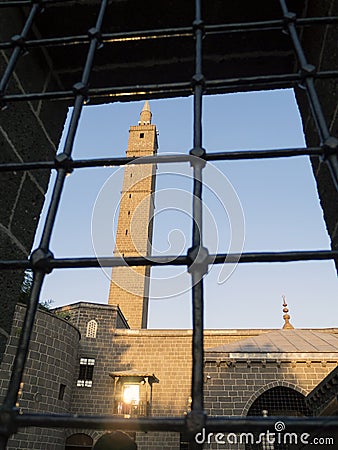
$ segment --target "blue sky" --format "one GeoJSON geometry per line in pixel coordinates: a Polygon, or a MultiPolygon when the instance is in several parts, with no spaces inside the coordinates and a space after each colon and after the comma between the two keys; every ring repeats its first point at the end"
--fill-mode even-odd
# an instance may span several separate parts
{"type": "MultiPolygon", "coordinates": [[[[227,252],[230,231],[238,235],[244,225],[244,251],[261,251],[329,249],[329,241],[308,157],[295,157],[269,160],[216,162],[205,170],[205,188],[204,202],[206,209],[204,234],[206,246],[227,252]],[[243,224],[237,209],[230,213],[221,207],[222,201],[227,204],[229,191],[224,191],[224,186],[233,187],[232,194],[243,210],[243,224]]],[[[220,267],[212,267],[205,279],[205,323],[207,328],[278,328],[282,326],[282,295],[285,294],[290,308],[291,321],[295,327],[327,327],[338,326],[332,311],[336,311],[337,279],[333,261],[273,264],[239,264],[230,276],[220,284],[220,267]]],[[[298,111],[292,90],[204,96],[203,111],[203,146],[210,152],[226,150],[304,147],[304,140],[298,111]]],[[[50,248],[57,257],[82,256],[95,255],[92,240],[92,213],[100,202],[107,214],[100,219],[106,234],[104,248],[106,256],[113,252],[112,212],[118,204],[122,170],[113,168],[75,170],[67,179],[50,248]],[[98,195],[108,178],[114,187],[111,198],[98,195]]],[[[191,172],[186,164],[158,165],[154,247],[161,252],[184,252],[191,245],[190,214],[191,172]]],[[[73,153],[73,158],[123,156],[127,146],[129,126],[137,124],[143,102],[86,107],[82,115],[73,153]]],[[[151,270],[155,281],[151,284],[149,322],[149,328],[191,328],[191,319],[189,286],[190,278],[182,268],[161,267],[151,270]]],[[[53,299],[53,306],[82,301],[107,303],[110,275],[99,269],[57,270],[47,276],[42,293],[42,300],[53,299]]],[[[192,98],[150,101],[154,121],[159,131],[159,153],[187,153],[192,145],[192,98]]],[[[94,244],[100,231],[94,230],[94,244]]]]}

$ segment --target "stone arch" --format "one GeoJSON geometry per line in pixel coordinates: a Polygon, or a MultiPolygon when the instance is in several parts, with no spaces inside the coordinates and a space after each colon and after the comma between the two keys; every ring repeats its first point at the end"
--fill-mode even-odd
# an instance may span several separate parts
{"type": "Polygon", "coordinates": [[[71,429],[65,429],[65,435],[66,439],[75,434],[85,434],[89,436],[93,441],[94,442],[98,437],[102,435],[102,432],[98,432],[95,430],[91,430],[79,428],[75,428],[71,429]]]}
{"type": "Polygon", "coordinates": [[[96,338],[97,331],[98,327],[98,324],[96,320],[92,319],[87,323],[86,336],[87,337],[92,338],[96,338]]]}
{"type": "Polygon", "coordinates": [[[93,447],[93,450],[107,450],[113,448],[117,450],[137,450],[137,444],[129,435],[124,432],[120,431],[114,431],[112,432],[104,433],[98,438],[93,447]]]}
{"type": "Polygon", "coordinates": [[[308,391],[298,385],[295,384],[287,381],[281,380],[275,380],[277,381],[270,382],[265,385],[256,391],[251,396],[246,403],[242,411],[241,415],[246,416],[250,408],[255,401],[256,400],[265,392],[275,387],[284,387],[292,389],[301,394],[305,396],[308,394],[308,391]]]}
{"type": "Polygon", "coordinates": [[[68,450],[91,450],[93,445],[93,438],[86,433],[80,432],[82,433],[74,433],[70,435],[66,438],[65,449],[68,450]]]}

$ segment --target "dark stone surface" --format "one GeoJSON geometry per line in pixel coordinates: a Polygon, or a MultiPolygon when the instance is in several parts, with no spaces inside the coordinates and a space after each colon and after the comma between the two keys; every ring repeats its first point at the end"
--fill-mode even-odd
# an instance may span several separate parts
{"type": "MultiPolygon", "coordinates": [[[[194,72],[194,39],[190,36],[182,38],[136,40],[126,40],[108,43],[95,55],[95,66],[91,78],[91,87],[117,86],[131,86],[137,84],[150,84],[180,82],[189,82],[194,72]]],[[[204,49],[203,70],[208,81],[237,76],[266,75],[292,72],[295,61],[290,40],[281,30],[242,33],[207,35],[203,42],[204,49]]],[[[179,1],[159,2],[152,0],[141,2],[122,1],[109,3],[102,27],[102,33],[112,33],[183,27],[191,28],[194,17],[194,7],[192,3],[179,1]]],[[[99,7],[99,3],[95,1],[85,3],[73,2],[72,8],[61,4],[50,5],[36,20],[38,33],[46,37],[60,36],[60,29],[63,35],[86,35],[88,29],[95,25],[99,7]]],[[[203,18],[206,25],[214,25],[224,23],[281,19],[281,9],[278,0],[262,0],[259,8],[250,1],[225,3],[220,0],[204,5],[203,18]]],[[[66,89],[71,89],[73,84],[80,81],[82,69],[87,54],[88,44],[80,44],[75,46],[54,46],[47,49],[55,70],[66,89]]],[[[291,0],[287,3],[294,12],[301,13],[306,2],[291,0]]],[[[148,93],[147,98],[156,97],[155,93],[148,93]]],[[[109,101],[106,96],[96,102],[109,101]]],[[[191,91],[187,89],[183,95],[190,95],[191,91]]]]}

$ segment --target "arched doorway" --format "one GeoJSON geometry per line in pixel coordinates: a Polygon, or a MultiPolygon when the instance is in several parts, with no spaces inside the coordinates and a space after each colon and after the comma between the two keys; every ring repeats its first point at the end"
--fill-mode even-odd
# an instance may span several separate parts
{"type": "Polygon", "coordinates": [[[65,450],[92,450],[93,443],[93,439],[89,436],[83,433],[78,433],[70,436],[66,439],[66,443],[65,450]]]}
{"type": "MultiPolygon", "coordinates": [[[[306,405],[304,395],[297,391],[291,388],[282,386],[278,386],[267,390],[254,401],[248,411],[247,416],[306,416],[311,414],[306,405]]],[[[280,443],[276,442],[271,443],[265,440],[265,438],[259,440],[259,432],[255,436],[254,443],[248,443],[244,446],[246,450],[287,450],[296,449],[299,447],[293,442],[284,442],[280,443]],[[262,442],[256,443],[261,440],[262,442]]],[[[274,429],[269,432],[274,433],[274,429]]]]}

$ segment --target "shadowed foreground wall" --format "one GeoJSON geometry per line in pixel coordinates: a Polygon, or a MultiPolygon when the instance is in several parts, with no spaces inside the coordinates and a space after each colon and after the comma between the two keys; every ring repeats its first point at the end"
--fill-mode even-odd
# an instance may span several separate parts
{"type": "MultiPolygon", "coordinates": [[[[19,407],[22,411],[54,413],[65,413],[70,412],[71,395],[76,382],[78,345],[80,335],[77,329],[67,321],[60,319],[55,315],[38,310],[31,343],[26,368],[24,373],[22,393],[19,399],[19,407]],[[63,399],[60,398],[60,389],[64,390],[63,399]]],[[[64,446],[64,429],[31,428],[20,430],[10,441],[7,448],[11,450],[32,448],[36,449],[61,450],[64,446]]],[[[24,315],[26,308],[18,304],[14,317],[10,339],[8,341],[0,372],[0,394],[2,402],[7,388],[24,315]]]]}
{"type": "MultiPolygon", "coordinates": [[[[0,163],[11,163],[53,160],[61,134],[67,111],[67,105],[63,102],[37,101],[13,102],[7,108],[0,112],[0,163]]],[[[0,178],[0,250],[1,258],[6,260],[25,259],[29,256],[49,180],[49,170],[37,170],[28,172],[2,172],[0,178]]],[[[42,92],[60,87],[52,66],[45,53],[38,49],[33,49],[25,56],[20,58],[9,86],[8,93],[24,93],[33,91],[42,92]]],[[[0,271],[0,303],[1,307],[0,324],[0,362],[4,351],[7,337],[10,332],[15,304],[17,302],[23,277],[23,271],[0,271]]],[[[0,13],[0,41],[7,41],[22,28],[25,16],[21,10],[13,8],[2,9],[0,13]]],[[[2,75],[8,63],[12,50],[0,50],[0,74],[2,75]]]]}

